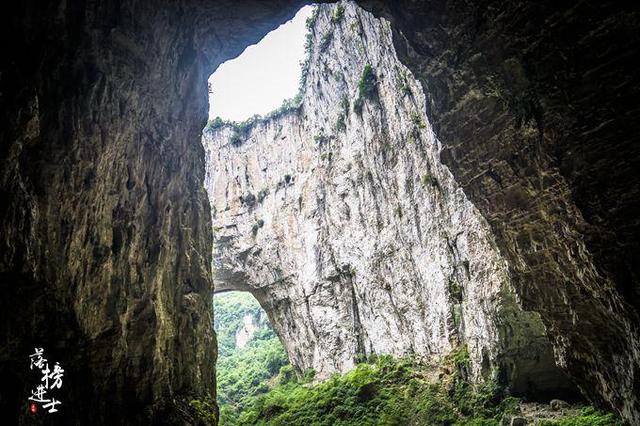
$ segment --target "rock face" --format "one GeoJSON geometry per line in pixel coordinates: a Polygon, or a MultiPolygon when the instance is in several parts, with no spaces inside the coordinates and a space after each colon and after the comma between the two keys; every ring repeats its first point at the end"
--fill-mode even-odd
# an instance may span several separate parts
{"type": "Polygon", "coordinates": [[[538,394],[565,393],[573,389],[569,381],[554,365],[552,348],[538,314],[521,311],[511,286],[506,263],[495,244],[490,228],[439,159],[441,147],[427,119],[423,89],[396,57],[390,26],[351,3],[320,7],[312,32],[313,49],[301,108],[253,126],[241,133],[228,126],[205,131],[203,141],[207,154],[206,185],[212,205],[214,236],[214,278],[217,290],[250,290],[266,309],[296,369],[314,368],[319,378],[350,369],[359,358],[374,354],[441,356],[460,345],[468,345],[475,378],[495,374],[508,383],[516,393],[538,394]]]}
{"type": "Polygon", "coordinates": [[[640,284],[640,215],[639,147],[640,117],[637,100],[640,93],[640,76],[632,70],[640,48],[638,6],[605,1],[573,4],[484,1],[400,1],[391,3],[363,2],[374,14],[387,16],[395,27],[394,41],[401,60],[412,70],[425,89],[429,118],[442,145],[441,157],[464,192],[490,224],[497,246],[506,259],[512,284],[524,308],[539,313],[552,340],[557,359],[593,403],[613,405],[631,424],[640,424],[640,284]]]}
{"type": "MultiPolygon", "coordinates": [[[[202,183],[204,174],[203,151],[198,142],[206,114],[206,77],[221,62],[235,55],[292,15],[303,2],[280,0],[266,1],[62,1],[45,4],[28,0],[1,4],[0,27],[4,47],[0,70],[0,345],[0,411],[6,423],[27,423],[24,401],[33,383],[25,370],[25,358],[34,346],[43,346],[68,368],[61,424],[129,424],[173,421],[171,407],[180,395],[202,394],[213,388],[213,341],[209,318],[211,224],[202,183]]],[[[451,199],[462,189],[464,196],[458,204],[434,203],[433,210],[470,202],[489,225],[479,227],[495,245],[487,258],[496,260],[488,282],[506,272],[506,285],[525,309],[542,319],[560,363],[593,402],[614,407],[632,424],[640,424],[639,273],[639,107],[640,84],[635,62],[640,48],[638,11],[633,2],[556,2],[428,0],[361,0],[359,4],[390,20],[397,54],[425,89],[427,120],[439,138],[441,159],[453,176],[440,175],[451,199]]],[[[359,187],[363,206],[378,203],[380,226],[397,219],[413,248],[427,237],[408,232],[405,222],[417,222],[406,199],[400,220],[388,214],[395,193],[414,193],[402,182],[385,184],[386,193],[363,195],[374,186],[365,179],[359,187]]],[[[411,154],[399,145],[386,156],[368,153],[372,177],[389,176],[392,161],[409,161],[411,154]]],[[[350,114],[346,134],[355,129],[381,135],[382,121],[372,120],[368,130],[350,114]]],[[[336,289],[349,292],[350,270],[335,269],[336,289]]],[[[469,338],[470,329],[463,312],[456,339],[469,338]]],[[[362,115],[370,118],[384,109],[367,100],[362,115]]],[[[498,342],[511,332],[508,323],[491,339],[498,342]]],[[[333,134],[334,118],[326,114],[325,134],[333,134]]],[[[471,266],[473,241],[461,255],[471,266]]],[[[327,193],[314,203],[326,205],[335,195],[327,193]]],[[[298,175],[290,190],[303,194],[298,175]]],[[[435,158],[428,163],[436,173],[443,173],[435,158]]],[[[418,146],[428,147],[424,128],[418,146]]],[[[320,259],[311,265],[331,265],[330,259],[320,259]]],[[[327,144],[344,144],[345,134],[327,144]]],[[[336,217],[337,212],[325,212],[322,220],[336,217]]],[[[441,229],[456,230],[453,219],[441,229]]],[[[371,235],[364,235],[363,247],[371,243],[371,235]]],[[[445,298],[431,294],[415,300],[445,298]]],[[[462,294],[461,309],[470,307],[462,294]]]]}
{"type": "Polygon", "coordinates": [[[234,56],[295,13],[294,1],[282,1],[267,5],[260,1],[232,2],[55,2],[46,6],[35,0],[2,5],[0,28],[4,47],[0,83],[0,234],[0,417],[3,424],[27,423],[33,420],[27,410],[27,398],[40,379],[30,374],[28,356],[37,345],[62,364],[67,372],[59,398],[63,405],[60,411],[46,420],[66,424],[114,424],[185,423],[173,406],[189,397],[214,393],[215,342],[211,327],[211,231],[209,205],[204,187],[204,152],[198,140],[207,115],[206,79],[220,62],[234,56]]]}
{"type": "Polygon", "coordinates": [[[266,318],[256,317],[253,315],[247,314],[243,316],[241,328],[237,330],[235,337],[235,344],[236,348],[243,349],[251,339],[255,333],[266,320],[266,318]]]}

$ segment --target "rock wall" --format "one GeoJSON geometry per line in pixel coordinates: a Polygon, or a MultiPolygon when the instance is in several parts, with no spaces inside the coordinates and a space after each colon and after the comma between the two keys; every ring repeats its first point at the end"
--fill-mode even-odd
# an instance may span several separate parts
{"type": "Polygon", "coordinates": [[[640,396],[639,241],[640,181],[638,177],[640,120],[637,104],[640,82],[634,63],[640,49],[638,5],[590,1],[567,5],[555,2],[437,1],[360,2],[376,14],[388,17],[395,29],[394,43],[401,59],[421,82],[428,97],[427,113],[442,144],[441,158],[467,196],[489,222],[497,245],[509,265],[509,276],[525,309],[539,312],[552,340],[558,361],[594,403],[615,406],[631,424],[640,424],[640,396]]]}
{"type": "Polygon", "coordinates": [[[0,77],[0,343],[0,417],[2,424],[29,424],[40,421],[27,412],[27,398],[39,379],[30,373],[28,355],[41,346],[66,369],[63,387],[57,398],[63,402],[58,413],[48,415],[47,421],[62,424],[116,424],[185,423],[188,407],[175,408],[194,396],[214,394],[215,341],[211,327],[211,232],[209,205],[204,187],[204,152],[198,140],[207,115],[207,77],[221,61],[233,57],[296,12],[295,1],[263,2],[77,1],[43,2],[27,1],[2,4],[0,25],[4,49],[0,77]]]}
{"type": "Polygon", "coordinates": [[[538,314],[521,311],[511,286],[506,263],[495,244],[490,228],[439,159],[441,147],[427,118],[422,87],[396,57],[389,22],[378,20],[352,3],[321,6],[311,33],[313,48],[301,108],[259,123],[242,132],[227,125],[206,130],[203,139],[207,157],[206,185],[212,205],[214,238],[214,276],[217,292],[231,289],[251,291],[268,313],[296,369],[314,368],[319,378],[350,369],[359,358],[374,354],[441,356],[461,345],[468,346],[474,378],[497,376],[518,393],[544,397],[571,392],[572,384],[555,366],[551,347],[538,314]],[[359,109],[359,84],[366,66],[372,67],[371,94],[359,109]]]}
{"type": "MultiPolygon", "coordinates": [[[[202,186],[202,153],[197,143],[206,115],[206,77],[221,62],[235,55],[292,15],[302,1],[92,1],[67,0],[45,4],[29,0],[1,4],[0,29],[4,49],[0,67],[0,376],[0,411],[7,423],[27,422],[24,401],[29,391],[23,358],[38,344],[47,347],[54,357],[70,365],[62,424],[145,423],[154,418],[170,422],[161,408],[177,394],[204,393],[213,386],[212,341],[208,316],[210,219],[202,186]]],[[[466,196],[487,221],[518,300],[529,310],[538,312],[551,337],[558,360],[593,402],[615,406],[631,423],[640,424],[638,324],[639,288],[638,187],[639,84],[635,61],[640,50],[638,9],[632,2],[592,1],[562,4],[555,2],[432,0],[362,0],[358,3],[391,21],[395,50],[425,89],[427,116],[441,144],[443,161],[466,196]]]]}

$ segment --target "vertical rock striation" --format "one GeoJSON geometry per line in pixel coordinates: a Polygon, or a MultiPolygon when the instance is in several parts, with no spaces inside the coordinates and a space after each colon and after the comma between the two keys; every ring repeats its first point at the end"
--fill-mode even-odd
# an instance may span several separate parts
{"type": "Polygon", "coordinates": [[[203,141],[207,154],[206,184],[212,205],[214,236],[214,276],[217,290],[251,290],[268,313],[296,368],[314,368],[319,377],[350,369],[359,358],[373,354],[441,356],[460,345],[468,345],[474,377],[494,375],[509,384],[516,394],[569,393],[573,387],[555,366],[552,351],[539,315],[521,310],[510,282],[507,264],[495,244],[491,229],[440,160],[441,146],[426,117],[426,100],[420,85],[395,54],[390,26],[349,2],[335,6],[321,6],[311,32],[313,48],[301,108],[256,124],[240,132],[228,126],[205,130],[203,141]]]}

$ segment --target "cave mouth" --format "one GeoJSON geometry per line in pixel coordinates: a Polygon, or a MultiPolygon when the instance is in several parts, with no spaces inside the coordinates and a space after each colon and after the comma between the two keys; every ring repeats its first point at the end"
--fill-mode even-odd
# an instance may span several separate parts
{"type": "Polygon", "coordinates": [[[283,345],[275,333],[267,314],[258,301],[250,292],[230,291],[215,294],[213,298],[214,314],[214,326],[218,341],[217,382],[217,401],[219,406],[223,424],[227,424],[226,418],[236,418],[258,397],[268,392],[275,384],[290,381],[294,376],[293,370],[283,345]]]}
{"type": "Polygon", "coordinates": [[[308,20],[314,13],[316,5],[308,5],[299,9],[294,17],[266,35],[256,44],[248,47],[237,57],[222,63],[208,79],[209,109],[209,120],[223,120],[233,122],[241,122],[256,116],[264,116],[293,101],[299,92],[302,79],[302,66],[306,53],[307,45],[305,41],[308,30],[308,20]]]}
{"type": "MultiPolygon", "coordinates": [[[[259,42],[246,48],[239,56],[220,65],[208,79],[209,121],[206,130],[221,124],[228,124],[237,129],[242,125],[290,108],[300,103],[304,81],[303,74],[304,61],[308,54],[307,35],[309,31],[309,20],[318,6],[308,5],[300,8],[292,18],[264,36],[259,42]]],[[[295,379],[295,373],[282,343],[275,333],[267,313],[249,290],[241,276],[236,282],[237,286],[225,287],[218,278],[224,275],[224,269],[214,263],[214,273],[217,277],[213,299],[214,327],[218,343],[218,355],[216,367],[217,399],[222,424],[226,424],[239,416],[255,398],[266,393],[276,384],[281,384],[295,379]]]]}

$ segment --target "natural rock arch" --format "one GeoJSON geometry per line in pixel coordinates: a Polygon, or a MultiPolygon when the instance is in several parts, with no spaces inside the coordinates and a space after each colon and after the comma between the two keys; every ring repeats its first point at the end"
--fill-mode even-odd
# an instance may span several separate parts
{"type": "MultiPolygon", "coordinates": [[[[208,206],[202,183],[204,169],[199,139],[206,115],[206,78],[214,68],[293,15],[304,2],[285,1],[193,2],[65,2],[44,6],[34,1],[3,4],[1,31],[6,48],[2,64],[0,136],[1,189],[0,306],[1,339],[0,372],[10,378],[1,385],[3,417],[14,419],[28,389],[23,361],[34,345],[45,346],[77,373],[69,378],[64,420],[67,424],[172,421],[180,396],[205,393],[213,384],[210,305],[210,227],[208,206]]],[[[541,313],[561,362],[591,400],[615,407],[629,422],[638,422],[639,345],[638,332],[638,178],[638,82],[632,60],[640,50],[636,7],[615,2],[585,2],[574,5],[433,0],[421,2],[362,1],[364,6],[391,19],[398,53],[430,95],[428,113],[444,146],[442,159],[492,228],[525,308],[541,313]]]]}

